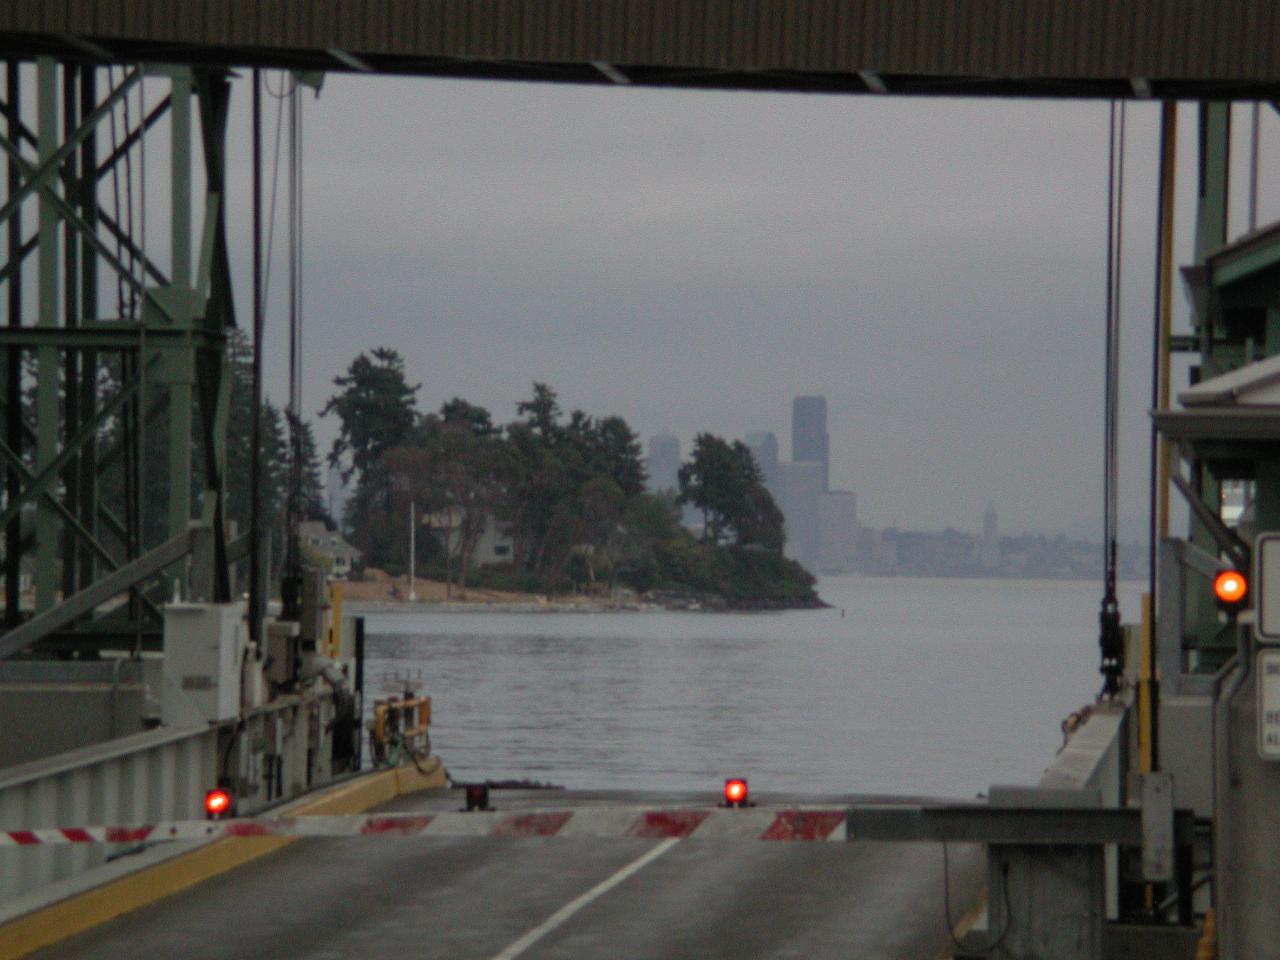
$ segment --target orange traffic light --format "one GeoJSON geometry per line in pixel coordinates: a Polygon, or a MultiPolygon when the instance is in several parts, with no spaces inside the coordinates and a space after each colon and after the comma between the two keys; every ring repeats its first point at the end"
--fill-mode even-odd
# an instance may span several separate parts
{"type": "Polygon", "coordinates": [[[748,785],[745,778],[730,778],[725,781],[724,790],[725,805],[729,807],[743,807],[747,805],[748,795],[748,785]]]}
{"type": "Polygon", "coordinates": [[[1213,582],[1213,588],[1215,596],[1221,606],[1232,612],[1242,606],[1248,594],[1248,581],[1246,576],[1239,571],[1232,569],[1219,571],[1213,582]]]}
{"type": "Polygon", "coordinates": [[[211,819],[216,820],[228,815],[234,815],[234,802],[231,793],[225,789],[220,787],[206,792],[204,803],[207,817],[211,819]]]}

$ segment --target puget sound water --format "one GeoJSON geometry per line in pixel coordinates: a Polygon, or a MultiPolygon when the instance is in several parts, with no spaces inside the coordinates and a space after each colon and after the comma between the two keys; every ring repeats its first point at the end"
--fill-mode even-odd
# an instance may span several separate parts
{"type": "MultiPolygon", "coordinates": [[[[433,696],[433,746],[455,780],[530,778],[576,788],[718,790],[726,775],[745,774],[754,789],[809,793],[884,793],[969,798],[995,784],[1035,783],[1061,744],[1060,722],[1069,713],[1094,700],[1099,689],[1097,627],[1101,586],[1095,582],[831,577],[818,585],[830,609],[746,614],[666,612],[592,613],[379,612],[367,616],[366,700],[398,688],[392,677],[413,677],[415,690],[433,696]]],[[[1139,620],[1140,582],[1121,586],[1121,611],[1126,622],[1139,620]]]]}

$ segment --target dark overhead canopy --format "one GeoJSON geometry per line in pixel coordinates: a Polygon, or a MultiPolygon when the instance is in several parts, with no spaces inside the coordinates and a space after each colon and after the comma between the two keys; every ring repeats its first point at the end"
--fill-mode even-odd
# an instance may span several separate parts
{"type": "Polygon", "coordinates": [[[0,39],[10,56],[52,55],[91,60],[164,61],[225,66],[252,65],[508,79],[727,88],[948,95],[1000,95],[1280,99],[1280,3],[1271,0],[158,0],[6,0],[0,4],[0,39]]]}

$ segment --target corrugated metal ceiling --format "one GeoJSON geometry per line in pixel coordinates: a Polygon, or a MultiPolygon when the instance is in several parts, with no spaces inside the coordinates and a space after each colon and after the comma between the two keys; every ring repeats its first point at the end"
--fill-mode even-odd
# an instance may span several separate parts
{"type": "Polygon", "coordinates": [[[1139,77],[1156,82],[1271,86],[1280,82],[1280,2],[1254,0],[10,0],[0,5],[0,31],[11,50],[27,53],[91,50],[84,40],[121,59],[183,59],[219,63],[339,65],[328,51],[340,50],[366,61],[375,71],[504,73],[537,79],[540,67],[554,80],[556,69],[609,62],[637,82],[674,82],[672,72],[686,71],[693,82],[785,87],[788,73],[814,84],[852,85],[860,72],[912,79],[907,93],[932,78],[931,92],[983,92],[983,81],[1028,82],[1052,94],[1054,83],[1125,82],[1139,77]]]}

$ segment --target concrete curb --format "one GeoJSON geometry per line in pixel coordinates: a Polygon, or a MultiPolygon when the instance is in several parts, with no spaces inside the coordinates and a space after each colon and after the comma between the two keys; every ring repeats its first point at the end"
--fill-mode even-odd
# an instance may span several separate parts
{"type": "MultiPolygon", "coordinates": [[[[221,839],[33,911],[0,926],[0,960],[16,960],[35,951],[95,927],[124,914],[157,901],[289,845],[298,838],[268,837],[221,839]]],[[[439,758],[432,757],[422,771],[414,767],[402,767],[370,773],[290,806],[284,815],[337,815],[361,813],[404,794],[448,786],[444,768],[439,758]]]]}

